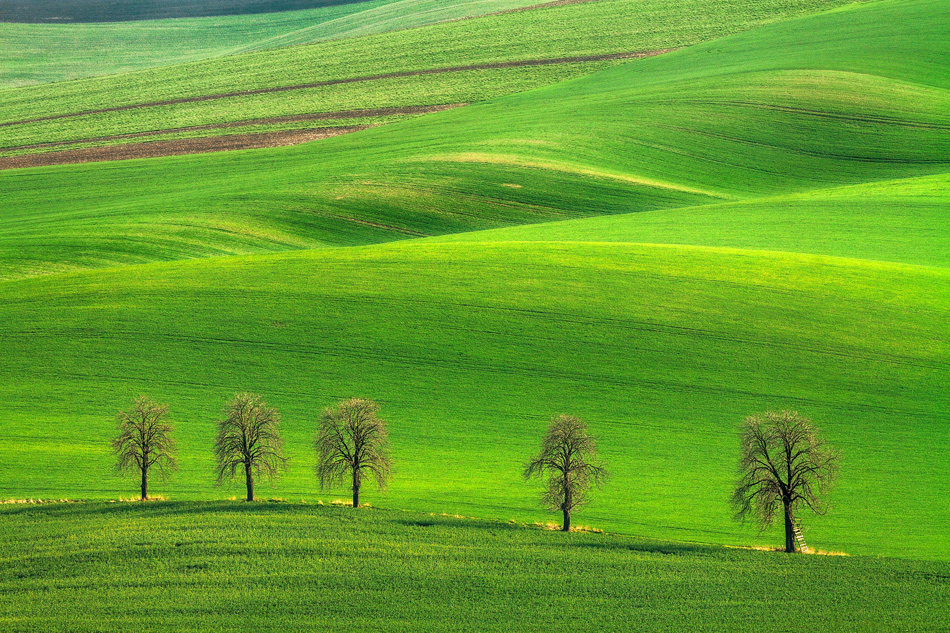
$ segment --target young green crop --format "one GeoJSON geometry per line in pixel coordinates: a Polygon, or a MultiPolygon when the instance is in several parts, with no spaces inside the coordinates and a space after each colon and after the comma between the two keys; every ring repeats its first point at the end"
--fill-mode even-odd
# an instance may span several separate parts
{"type": "Polygon", "coordinates": [[[406,631],[540,631],[563,630],[629,631],[634,624],[638,631],[858,630],[931,631],[950,627],[947,609],[949,564],[859,557],[803,556],[587,533],[562,534],[508,523],[420,513],[281,503],[149,503],[0,507],[0,587],[0,626],[7,631],[125,631],[131,629],[193,631],[379,630],[406,631]]]}
{"type": "Polygon", "coordinates": [[[947,511],[941,497],[950,443],[939,441],[950,406],[945,329],[950,316],[950,273],[943,269],[788,254],[622,244],[535,242],[448,244],[408,241],[390,245],[156,264],[4,282],[0,314],[0,398],[5,404],[0,439],[0,497],[112,498],[135,490],[110,474],[112,412],[144,389],[176,410],[180,473],[154,492],[180,499],[221,498],[241,491],[213,488],[212,437],[221,402],[239,389],[254,389],[282,412],[286,452],[294,466],[269,495],[312,498],[317,492],[311,445],[318,410],[344,396],[368,394],[385,408],[390,426],[394,472],[385,506],[531,521],[552,519],[535,505],[536,490],[521,481],[521,470],[551,414],[568,410],[587,420],[613,480],[574,521],[617,532],[738,544],[780,544],[781,533],[760,535],[731,521],[729,498],[738,456],[737,424],[752,411],[784,407],[806,412],[845,456],[830,516],[806,524],[809,545],[828,550],[942,559],[948,550],[947,511]],[[919,452],[927,451],[930,468],[919,468],[919,452]]]}
{"type": "Polygon", "coordinates": [[[397,30],[536,4],[533,0],[371,0],[301,10],[270,13],[87,24],[24,24],[0,22],[0,38],[4,43],[0,53],[0,87],[11,87],[120,73],[247,52],[397,30]]]}
{"type": "MultiPolygon", "coordinates": [[[[947,46],[937,35],[947,24],[932,2],[880,3],[771,26],[671,54],[619,66],[574,81],[295,148],[106,165],[0,173],[0,275],[7,278],[78,267],[325,245],[351,245],[588,216],[770,198],[838,186],[950,172],[950,90],[932,78],[933,62],[947,46]],[[144,230],[161,240],[134,240],[144,230]],[[883,27],[896,22],[913,35],[883,27]]],[[[808,212],[792,231],[781,225],[754,235],[737,226],[730,206],[698,213],[695,237],[683,238],[693,224],[674,220],[675,231],[646,233],[634,241],[661,241],[794,250],[925,263],[916,253],[915,236],[924,236],[929,254],[940,251],[942,207],[894,227],[885,214],[909,214],[893,190],[878,201],[866,194],[835,205],[867,219],[808,212]],[[717,232],[743,232],[739,241],[719,240],[717,232]],[[838,244],[830,237],[845,222],[847,239],[838,244]]],[[[266,113],[268,100],[259,94],[258,113],[266,113]]],[[[205,120],[170,118],[176,126],[205,120]]],[[[360,102],[339,101],[339,107],[353,107],[360,102]]]]}
{"type": "Polygon", "coordinates": [[[624,0],[609,2],[593,2],[451,22],[419,28],[226,57],[217,59],[104,77],[0,91],[0,123],[119,106],[322,81],[475,64],[567,57],[672,48],[696,44],[762,24],[842,4],[843,0],[738,0],[721,1],[691,0],[685,7],[683,0],[624,0]]]}
{"type": "Polygon", "coordinates": [[[933,176],[887,181],[737,202],[572,220],[442,236],[436,241],[590,241],[683,244],[807,253],[950,268],[950,232],[939,230],[950,221],[950,173],[933,176]]]}
{"type": "Polygon", "coordinates": [[[736,424],[752,411],[794,407],[816,421],[845,456],[834,511],[807,534],[810,546],[851,552],[943,559],[949,549],[944,486],[948,456],[950,278],[941,252],[948,151],[945,14],[939,1],[876,2],[787,23],[607,71],[580,80],[310,146],[203,157],[8,172],[0,175],[0,248],[4,278],[65,271],[52,277],[1,281],[0,496],[115,498],[128,484],[108,475],[111,413],[144,390],[179,410],[180,475],[159,493],[190,500],[230,494],[213,491],[210,448],[220,402],[240,388],[262,393],[285,414],[288,450],[297,464],[273,495],[313,498],[317,485],[307,463],[316,409],[353,394],[374,397],[392,413],[394,477],[386,505],[506,519],[547,520],[517,475],[546,418],[568,410],[589,420],[615,481],[577,521],[627,533],[737,544],[776,544],[776,534],[757,535],[730,522],[728,498],[737,456],[736,424]],[[741,241],[719,243],[748,249],[604,243],[608,239],[646,241],[625,227],[600,240],[597,228],[529,243],[501,234],[474,243],[419,242],[68,272],[77,268],[368,242],[625,211],[691,207],[717,202],[720,222],[708,214],[690,230],[649,229],[658,240],[714,243],[734,225],[730,211],[758,218],[741,241]],[[826,202],[836,215],[828,222],[814,209],[784,235],[753,209],[765,199],[826,202]],[[896,226],[882,217],[905,201],[920,202],[928,217],[896,226]],[[762,250],[833,252],[860,260],[762,250]],[[828,229],[844,225],[851,234],[835,245],[828,229]]]}
{"type": "MultiPolygon", "coordinates": [[[[158,106],[114,112],[98,113],[62,119],[45,120],[0,128],[0,149],[96,137],[158,131],[187,126],[223,124],[276,117],[386,108],[400,108],[475,102],[533,89],[586,75],[622,62],[607,61],[560,64],[548,66],[473,70],[429,75],[380,79],[361,83],[319,87],[286,92],[242,96],[212,101],[158,106]]],[[[124,144],[125,139],[113,139],[110,144],[124,144]]]]}

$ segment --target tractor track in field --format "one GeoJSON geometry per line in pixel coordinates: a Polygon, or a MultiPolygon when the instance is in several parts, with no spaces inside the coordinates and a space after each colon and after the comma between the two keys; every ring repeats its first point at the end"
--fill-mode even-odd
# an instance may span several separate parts
{"type": "Polygon", "coordinates": [[[182,155],[235,150],[275,147],[298,144],[363,130],[373,126],[361,125],[244,134],[202,137],[95,147],[0,158],[0,170],[57,165],[182,155]]]}
{"type": "Polygon", "coordinates": [[[449,21],[459,21],[475,19],[488,16],[493,16],[532,11],[577,4],[583,4],[600,0],[555,0],[538,4],[498,11],[482,15],[475,15],[457,18],[449,21]]]}
{"type": "MultiPolygon", "coordinates": [[[[711,384],[659,377],[633,376],[626,377],[588,371],[572,367],[554,366],[543,369],[524,363],[499,364],[475,357],[451,358],[421,354],[418,350],[409,349],[387,355],[385,363],[396,367],[415,367],[529,378],[536,380],[542,376],[546,379],[568,381],[578,383],[590,382],[665,392],[703,394],[721,397],[725,395],[771,400],[782,399],[790,403],[825,406],[830,408],[927,419],[930,414],[924,410],[896,409],[875,403],[855,403],[846,405],[836,405],[817,397],[801,396],[793,397],[763,390],[738,387],[732,384],[711,384]]],[[[243,338],[206,336],[183,334],[144,334],[138,331],[119,331],[100,334],[97,340],[118,342],[162,340],[183,343],[193,347],[240,349],[255,351],[266,350],[271,352],[323,358],[355,359],[379,362],[378,349],[371,346],[356,344],[332,347],[319,344],[306,344],[243,338]]],[[[84,373],[80,372],[59,374],[53,371],[49,376],[116,381],[139,379],[127,375],[106,373],[94,370],[84,373]]],[[[170,380],[166,383],[205,386],[198,382],[170,380]]]]}
{"type": "Polygon", "coordinates": [[[198,102],[299,90],[343,84],[375,81],[379,80],[467,71],[564,64],[629,59],[637,59],[659,55],[676,50],[675,48],[593,55],[487,63],[397,72],[328,80],[308,83],[193,96],[169,100],[148,102],[39,117],[14,121],[0,122],[0,128],[33,123],[91,115],[198,102]]]}
{"type": "MultiPolygon", "coordinates": [[[[108,145],[100,147],[82,148],[0,158],[0,170],[32,167],[145,158],[293,145],[363,130],[374,125],[343,126],[260,132],[108,145]]],[[[234,128],[261,125],[343,119],[432,113],[469,105],[465,103],[448,104],[327,112],[237,121],[108,136],[94,137],[21,146],[0,148],[0,151],[10,151],[51,148],[81,143],[104,142],[186,132],[234,128]]]]}
{"type": "Polygon", "coordinates": [[[468,105],[467,103],[448,104],[338,111],[242,120],[220,123],[152,130],[148,131],[106,136],[90,137],[17,146],[0,147],[0,151],[12,151],[51,148],[83,143],[104,142],[186,132],[235,128],[277,124],[306,122],[324,120],[352,119],[375,117],[431,113],[468,105]]]}

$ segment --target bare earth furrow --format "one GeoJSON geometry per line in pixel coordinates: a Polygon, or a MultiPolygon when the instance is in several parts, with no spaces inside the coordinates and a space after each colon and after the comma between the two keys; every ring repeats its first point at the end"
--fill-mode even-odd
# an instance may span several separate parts
{"type": "Polygon", "coordinates": [[[78,149],[0,158],[0,170],[44,166],[193,154],[221,151],[275,147],[297,144],[358,131],[372,126],[363,126],[320,128],[181,139],[78,149]]]}
{"type": "Polygon", "coordinates": [[[366,76],[337,79],[301,84],[254,89],[242,91],[195,96],[163,101],[159,101],[74,112],[0,123],[0,127],[5,127],[66,118],[163,106],[290,91],[345,84],[396,78],[478,70],[550,65],[626,59],[635,59],[659,55],[676,49],[658,49],[660,50],[637,51],[596,55],[488,63],[398,72],[366,76]]]}
{"type": "Polygon", "coordinates": [[[339,111],[243,120],[212,124],[162,129],[108,136],[90,137],[26,145],[0,147],[1,151],[12,151],[51,148],[82,143],[104,142],[186,132],[268,125],[286,123],[293,123],[323,120],[354,119],[362,118],[432,113],[463,106],[469,104],[463,103],[449,104],[339,111]]]}

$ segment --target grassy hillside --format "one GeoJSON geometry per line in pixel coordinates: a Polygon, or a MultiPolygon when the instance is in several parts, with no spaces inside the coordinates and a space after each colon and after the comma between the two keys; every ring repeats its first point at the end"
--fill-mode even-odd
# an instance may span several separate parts
{"type": "Polygon", "coordinates": [[[847,189],[808,197],[811,190],[882,180],[938,175],[950,171],[950,91],[938,68],[947,40],[939,37],[950,21],[941,3],[920,0],[871,4],[765,27],[674,53],[621,66],[575,81],[296,148],[65,168],[0,173],[0,275],[9,278],[80,267],[327,245],[352,245],[542,221],[740,201],[746,204],[712,210],[705,225],[678,223],[675,233],[644,235],[643,240],[789,250],[936,264],[944,241],[942,202],[924,202],[930,211],[898,227],[872,218],[900,212],[906,195],[891,188],[847,189]],[[733,242],[714,239],[747,210],[770,204],[786,195],[812,220],[779,238],[780,226],[733,242]],[[831,195],[837,208],[859,210],[868,219],[832,249],[827,242],[841,222],[808,201],[831,195]],[[927,249],[937,260],[910,256],[920,235],[929,235],[927,249]]]}
{"type": "Polygon", "coordinates": [[[530,225],[444,236],[441,241],[590,241],[679,244],[800,252],[932,266],[950,267],[950,232],[944,230],[950,220],[950,174],[888,181],[729,203],[530,225]]]}
{"type": "MultiPolygon", "coordinates": [[[[133,22],[116,22],[114,15],[108,23],[84,24],[0,22],[0,87],[11,87],[119,73],[246,52],[402,29],[537,4],[534,0],[370,0],[359,2],[341,2],[288,10],[289,2],[280,12],[254,13],[198,18],[155,19],[133,22]]],[[[129,9],[146,9],[146,3],[129,3],[129,9]]],[[[188,2],[187,8],[206,7],[210,4],[188,2]]],[[[35,10],[38,2],[26,5],[35,10]]],[[[0,1],[0,21],[4,5],[0,1]]]]}
{"type": "Polygon", "coordinates": [[[303,47],[286,48],[119,75],[0,91],[0,124],[107,109],[202,97],[199,101],[0,126],[0,148],[11,149],[31,145],[244,120],[342,110],[478,101],[529,89],[589,73],[604,66],[565,65],[555,77],[543,74],[554,69],[533,67],[508,69],[503,73],[484,68],[474,72],[405,77],[378,76],[467,66],[603,55],[688,46],[765,23],[841,4],[841,0],[732,0],[728,2],[653,0],[621,0],[575,4],[492,16],[362,37],[336,40],[303,47]],[[364,81],[259,94],[235,94],[359,78],[364,81]],[[207,100],[207,96],[224,94],[232,96],[207,100]]]}
{"type": "Polygon", "coordinates": [[[95,0],[0,0],[0,21],[7,22],[41,23],[48,22],[61,23],[76,22],[80,23],[113,22],[206,16],[255,14],[306,9],[344,4],[357,3],[361,0],[207,0],[199,5],[185,0],[116,0],[106,3],[95,0]]]}
{"type": "Polygon", "coordinates": [[[633,613],[642,631],[853,630],[925,631],[947,628],[947,564],[882,559],[811,556],[792,558],[778,554],[591,534],[565,535],[501,523],[410,513],[279,504],[191,503],[156,503],[2,508],[0,622],[6,631],[102,631],[162,628],[203,631],[328,629],[413,631],[472,630],[629,630],[633,613]],[[781,594],[783,608],[763,608],[781,594]],[[29,558],[17,553],[29,547],[29,558]]]}
{"type": "Polygon", "coordinates": [[[3,417],[0,434],[0,497],[104,498],[135,487],[109,473],[113,415],[141,391],[171,403],[182,450],[182,472],[155,492],[181,499],[238,495],[239,488],[213,488],[210,440],[223,403],[238,389],[261,392],[282,411],[293,468],[271,494],[293,498],[316,496],[310,441],[319,409],[354,394],[379,399],[391,427],[398,472],[387,498],[366,494],[369,503],[506,519],[541,520],[551,517],[534,506],[538,491],[520,481],[521,464],[534,449],[549,416],[566,410],[588,419],[614,476],[578,522],[625,533],[735,544],[778,540],[731,523],[728,499],[737,453],[736,426],[746,414],[768,408],[795,408],[814,419],[846,456],[832,516],[806,522],[810,543],[823,549],[943,559],[950,511],[941,487],[947,473],[950,350],[944,334],[950,314],[950,273],[943,269],[775,253],[603,243],[523,243],[431,244],[412,240],[392,245],[150,265],[6,282],[0,324],[3,417]]]}
{"type": "MultiPolygon", "coordinates": [[[[319,409],[354,394],[378,399],[391,426],[397,473],[389,496],[365,495],[383,506],[526,521],[552,518],[535,507],[538,491],[519,476],[552,413],[571,412],[589,420],[614,477],[577,522],[627,534],[728,544],[777,543],[781,537],[731,523],[728,500],[737,454],[736,428],[743,416],[769,408],[797,409],[814,420],[846,457],[830,517],[805,521],[810,545],[852,553],[946,560],[950,506],[943,492],[950,462],[950,273],[945,254],[946,174],[950,172],[950,81],[944,70],[950,14],[942,1],[912,0],[869,3],[761,28],[559,84],[313,144],[249,152],[0,173],[0,341],[0,403],[0,497],[112,498],[135,485],[110,473],[114,413],[141,392],[170,403],[180,433],[182,472],[155,490],[181,500],[229,497],[239,487],[212,488],[211,437],[222,405],[237,389],[261,392],[281,411],[293,466],[272,494],[288,498],[317,498],[310,443],[319,409]],[[405,238],[631,211],[642,214],[436,240],[405,238]],[[125,264],[236,253],[252,255],[114,267],[125,264]]],[[[240,59],[268,61],[239,76],[226,60],[161,86],[164,71],[143,72],[139,87],[110,78],[64,85],[49,113],[92,106],[97,89],[119,106],[141,88],[151,99],[302,80],[302,65],[272,79],[264,71],[288,52],[280,51],[240,59]]],[[[497,16],[500,35],[533,24],[505,55],[593,53],[633,40],[553,30],[551,40],[531,39],[543,16],[588,15],[622,3],[603,2],[497,16]]],[[[488,36],[464,38],[479,20],[448,24],[465,48],[389,50],[383,69],[424,69],[462,59],[498,59],[488,36]]],[[[25,98],[50,88],[9,91],[5,112],[38,112],[25,98]]],[[[364,41],[411,44],[433,32],[420,29],[364,41]]],[[[83,116],[38,123],[76,131],[83,116]]],[[[299,60],[344,48],[303,48],[299,60]]],[[[350,74],[380,67],[356,60],[350,74]]]]}

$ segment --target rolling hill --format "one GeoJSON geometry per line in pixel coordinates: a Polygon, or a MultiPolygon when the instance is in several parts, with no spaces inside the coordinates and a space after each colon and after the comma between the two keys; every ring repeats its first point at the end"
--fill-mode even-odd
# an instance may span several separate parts
{"type": "MultiPolygon", "coordinates": [[[[586,216],[754,200],[877,181],[940,175],[950,168],[950,95],[941,63],[948,18],[940,3],[921,1],[862,5],[765,27],[673,53],[621,65],[585,78],[296,148],[1,173],[0,275],[8,278],[73,268],[220,254],[360,244],[586,216]]],[[[875,224],[859,237],[870,245],[893,238],[888,225],[875,224]]],[[[795,233],[795,239],[828,239],[821,221],[795,233]]],[[[703,244],[705,227],[694,240],[679,236],[676,242],[703,244]]]]}
{"type": "Polygon", "coordinates": [[[732,0],[726,3],[693,0],[687,5],[667,0],[622,0],[553,6],[367,36],[240,55],[113,76],[0,91],[0,149],[8,157],[97,146],[186,137],[261,132],[277,130],[379,123],[372,118],[374,110],[468,103],[522,91],[590,73],[623,60],[690,45],[819,8],[838,5],[841,0],[773,0],[767,3],[732,0]],[[341,114],[358,121],[335,121],[326,114],[341,114]],[[704,14],[702,22],[694,19],[695,12],[704,14]]]}
{"type": "MultiPolygon", "coordinates": [[[[534,489],[520,482],[520,470],[550,415],[566,410],[588,419],[614,476],[580,520],[609,531],[707,543],[748,544],[775,540],[730,522],[728,499],[737,455],[736,426],[746,414],[768,408],[794,408],[814,419],[846,457],[831,516],[807,524],[809,543],[850,553],[946,560],[950,507],[942,492],[950,457],[950,347],[950,276],[946,256],[946,175],[950,170],[950,80],[945,71],[950,12],[935,0],[884,0],[787,20],[544,87],[305,145],[241,152],[5,171],[0,176],[1,395],[6,413],[0,427],[0,497],[109,498],[124,484],[109,474],[112,413],[142,391],[171,404],[180,435],[182,471],[161,490],[177,499],[206,499],[233,493],[212,489],[210,438],[223,402],[237,390],[259,391],[283,412],[293,467],[273,495],[288,498],[317,496],[309,445],[319,409],[351,394],[377,398],[390,422],[398,469],[386,506],[504,519],[541,520],[534,489]]],[[[183,68],[98,80],[56,95],[51,115],[87,108],[96,90],[109,91],[116,104],[251,85],[227,69],[235,57],[171,87],[151,80],[183,68]]],[[[554,38],[545,49],[527,40],[503,52],[511,58],[578,53],[554,38]]],[[[453,62],[446,56],[388,58],[386,69],[420,69],[453,62]]],[[[4,120],[36,111],[26,97],[5,101],[4,120]]],[[[586,53],[609,50],[610,33],[583,40],[586,53]]],[[[425,36],[422,29],[398,34],[400,46],[425,36]]],[[[273,82],[299,81],[297,65],[273,82]]],[[[285,59],[292,52],[276,51],[252,59],[285,59]]],[[[474,29],[478,19],[438,28],[474,29]]],[[[474,51],[490,40],[464,40],[474,51]]]]}
{"type": "Polygon", "coordinates": [[[299,2],[208,2],[198,3],[140,2],[110,3],[105,13],[101,2],[0,2],[0,70],[0,87],[11,87],[119,73],[246,52],[396,30],[534,5],[535,0],[370,0],[347,2],[324,2],[308,0],[299,2]],[[222,12],[212,17],[193,17],[194,10],[222,12]]]}
{"type": "Polygon", "coordinates": [[[940,558],[946,546],[944,480],[946,418],[950,351],[943,336],[950,310],[948,269],[804,255],[705,248],[581,242],[494,242],[447,244],[407,241],[393,245],[174,262],[4,282],[2,396],[5,405],[0,496],[101,498],[122,487],[109,471],[112,414],[141,391],[172,403],[181,447],[182,472],[158,493],[193,499],[219,495],[212,486],[210,449],[215,420],[226,399],[237,390],[261,391],[283,413],[293,468],[273,494],[293,498],[318,494],[310,466],[310,439],[319,410],[352,393],[379,399],[392,428],[398,471],[386,501],[367,493],[371,503],[499,518],[539,519],[532,488],[520,483],[520,464],[532,450],[549,415],[566,410],[588,418],[615,477],[580,520],[611,531],[734,544],[761,540],[730,522],[728,498],[736,455],[736,425],[748,412],[777,407],[800,409],[815,419],[847,457],[834,513],[811,538],[822,549],[940,558]],[[932,468],[920,469],[917,456],[926,446],[932,468]],[[874,522],[861,519],[868,507],[875,509],[874,522]]]}
{"type": "Polygon", "coordinates": [[[561,535],[506,523],[417,513],[366,509],[355,516],[348,508],[281,503],[169,502],[145,504],[80,504],[0,508],[5,529],[0,534],[0,583],[17,591],[0,593],[0,620],[8,630],[95,631],[165,626],[180,631],[276,631],[322,629],[425,631],[454,631],[463,628],[485,631],[629,630],[632,612],[642,619],[637,630],[746,630],[750,626],[781,630],[837,631],[847,627],[920,632],[947,628],[947,610],[933,607],[943,602],[948,564],[864,557],[787,557],[719,547],[583,533],[561,535]],[[762,609],[779,592],[789,609],[762,609]],[[31,541],[31,557],[16,554],[25,540],[31,541]]]}

